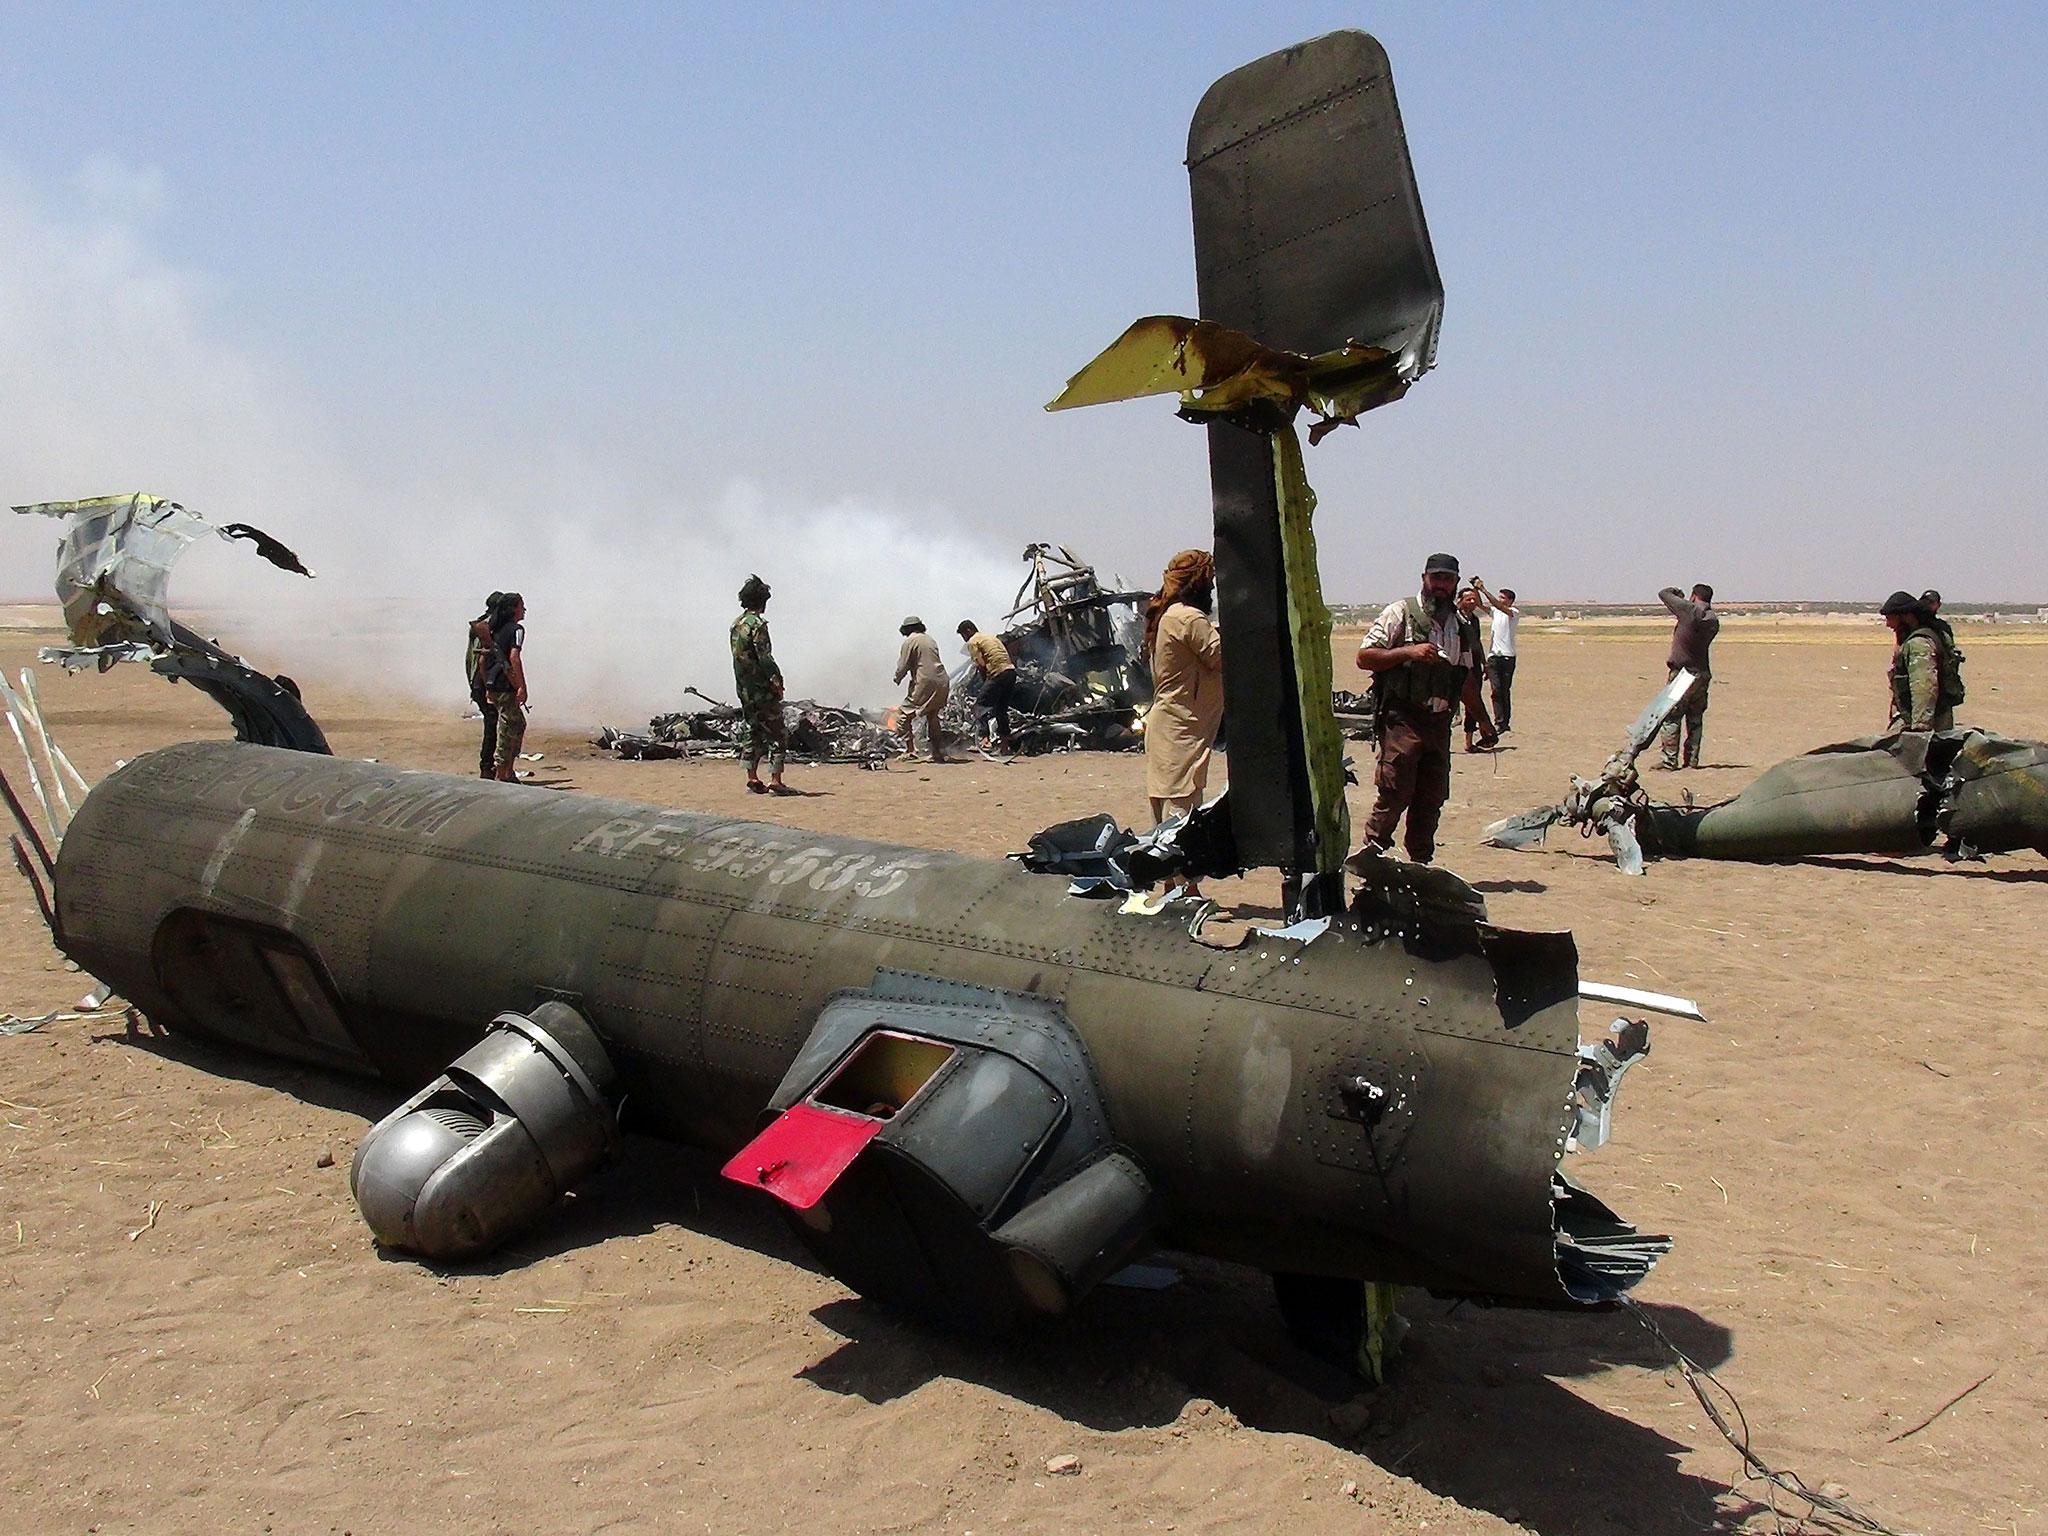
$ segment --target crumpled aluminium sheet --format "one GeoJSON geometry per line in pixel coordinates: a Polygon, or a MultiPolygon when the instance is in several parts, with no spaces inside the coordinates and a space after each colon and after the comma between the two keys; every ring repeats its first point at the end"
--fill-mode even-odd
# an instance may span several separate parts
{"type": "Polygon", "coordinates": [[[144,493],[17,506],[16,513],[56,517],[67,524],[58,549],[57,591],[64,610],[70,645],[41,648],[39,657],[77,671],[89,666],[104,672],[123,660],[143,660],[162,676],[188,681],[226,709],[240,741],[325,754],[331,749],[288,678],[268,676],[172,619],[166,605],[170,569],[193,542],[205,535],[252,542],[260,555],[281,568],[311,577],[295,553],[263,531],[243,523],[217,525],[177,503],[144,493]]]}
{"type": "MultiPolygon", "coordinates": [[[[748,733],[742,713],[733,706],[715,705],[705,710],[669,713],[653,717],[644,731],[626,731],[605,725],[592,741],[600,748],[626,760],[659,760],[700,757],[737,759],[745,754],[748,733]]],[[[878,764],[900,750],[900,739],[884,725],[852,709],[803,700],[783,702],[790,761],[878,764]]]]}
{"type": "MultiPolygon", "coordinates": [[[[1072,750],[1135,751],[1142,748],[1142,734],[1133,727],[1139,711],[1127,686],[1108,686],[1085,672],[1080,682],[1057,670],[1025,661],[1017,663],[1018,682],[1010,706],[1011,737],[1018,756],[1072,750]]],[[[982,730],[980,695],[986,685],[971,667],[963,666],[953,677],[950,698],[940,720],[950,740],[977,741],[982,730]]]]}

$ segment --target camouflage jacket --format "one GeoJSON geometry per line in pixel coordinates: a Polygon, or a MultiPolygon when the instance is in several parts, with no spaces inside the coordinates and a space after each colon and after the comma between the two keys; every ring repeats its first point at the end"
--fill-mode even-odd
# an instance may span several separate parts
{"type": "Polygon", "coordinates": [[[1944,712],[1940,671],[1940,641],[1935,631],[1924,626],[1908,633],[1895,648],[1889,672],[1893,720],[1907,730],[1943,729],[1938,722],[1944,712]]]}
{"type": "Polygon", "coordinates": [[[765,617],[759,612],[747,609],[733,622],[730,635],[736,689],[742,709],[756,709],[772,705],[782,698],[783,678],[773,654],[765,617]]]}

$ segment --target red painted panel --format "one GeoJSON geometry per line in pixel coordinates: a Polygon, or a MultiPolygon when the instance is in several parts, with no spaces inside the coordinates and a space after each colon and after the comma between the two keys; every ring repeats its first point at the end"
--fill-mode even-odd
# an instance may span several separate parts
{"type": "Polygon", "coordinates": [[[871,1139],[884,1127],[882,1120],[800,1102],[789,1108],[723,1167],[722,1175],[748,1187],[763,1189],[797,1210],[808,1210],[818,1202],[871,1139]]]}

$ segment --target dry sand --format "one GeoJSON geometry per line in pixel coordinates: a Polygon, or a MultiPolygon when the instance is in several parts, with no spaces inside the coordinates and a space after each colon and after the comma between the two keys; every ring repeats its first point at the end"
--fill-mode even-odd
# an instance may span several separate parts
{"type": "MultiPolygon", "coordinates": [[[[1727,1449],[1626,1317],[1482,1311],[1409,1296],[1415,1330],[1397,1382],[1371,1399],[1287,1349],[1259,1276],[1194,1262],[1171,1291],[1102,1290],[1075,1320],[997,1348],[970,1348],[865,1305],[813,1268],[775,1220],[694,1154],[642,1140],[526,1241],[488,1266],[446,1274],[375,1253],[345,1187],[352,1145],[388,1101],[367,1087],[143,1036],[101,1017],[0,1040],[5,1156],[0,1213],[0,1468],[15,1529],[125,1531],[1161,1530],[1667,1532],[1770,1526],[1727,1449]],[[1073,1453],[1078,1475],[1048,1476],[1047,1458],[1073,1453]]],[[[2048,869],[2031,853],[1952,870],[1933,860],[1829,859],[1776,867],[1665,865],[1632,882],[1576,837],[1543,854],[1477,848],[1486,821],[1556,796],[1570,770],[1594,768],[1662,677],[1659,626],[1530,624],[1511,752],[1458,759],[1445,853],[1509,924],[1575,929],[1589,977],[1697,995],[1711,1024],[1656,1023],[1656,1050],[1622,1096],[1615,1141],[1578,1171],[1631,1218],[1678,1241],[1640,1293],[1668,1330],[1739,1392],[1764,1455],[1841,1485],[1904,1530],[2041,1532],[2048,1468],[2044,1344],[2042,928],[2048,869]],[[1917,1433],[1898,1437],[1987,1372],[1990,1379],[1917,1433]]],[[[995,855],[1052,821],[1096,809],[1142,814],[1139,759],[1096,756],[913,770],[793,769],[809,799],[747,799],[735,765],[615,764],[561,730],[542,676],[533,746],[572,788],[995,855]]],[[[1706,768],[1683,786],[1719,798],[1783,756],[1881,724],[1886,639],[1874,626],[1730,625],[1719,647],[1706,768]]],[[[51,724],[89,778],[154,745],[226,731],[204,700],[131,667],[102,678],[39,674],[51,724]]],[[[460,771],[473,760],[470,725],[305,679],[337,752],[460,771]]],[[[1969,630],[1971,720],[2020,735],[2048,730],[2048,635],[1969,630]]],[[[86,986],[51,951],[19,880],[0,879],[0,1008],[25,1016],[72,1003],[86,986]]],[[[17,671],[51,612],[0,614],[0,662],[17,671]]],[[[1270,881],[1218,890],[1270,902],[1270,881]]]]}

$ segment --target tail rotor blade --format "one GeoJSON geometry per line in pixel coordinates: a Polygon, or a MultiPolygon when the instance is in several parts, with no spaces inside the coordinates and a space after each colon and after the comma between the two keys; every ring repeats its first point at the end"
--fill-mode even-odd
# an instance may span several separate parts
{"type": "Polygon", "coordinates": [[[1682,705],[1697,679],[1697,674],[1681,668],[1644,709],[1629,729],[1622,753],[1624,760],[1631,764],[1650,743],[1672,714],[1682,705]]]}
{"type": "Polygon", "coordinates": [[[1485,845],[1516,849],[1540,846],[1545,840],[1548,827],[1562,818],[1563,812],[1560,807],[1553,805],[1537,808],[1496,822],[1486,827],[1482,840],[1485,845]]]}
{"type": "Polygon", "coordinates": [[[1625,874],[1640,876],[1645,872],[1644,857],[1631,821],[1626,819],[1615,819],[1607,826],[1607,837],[1618,868],[1625,874]]]}

